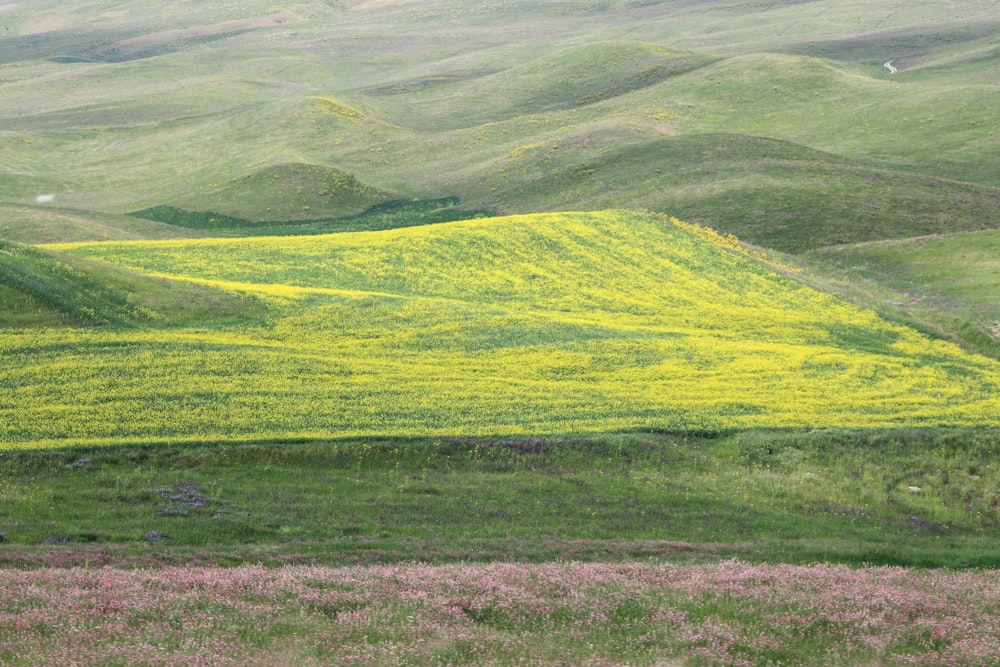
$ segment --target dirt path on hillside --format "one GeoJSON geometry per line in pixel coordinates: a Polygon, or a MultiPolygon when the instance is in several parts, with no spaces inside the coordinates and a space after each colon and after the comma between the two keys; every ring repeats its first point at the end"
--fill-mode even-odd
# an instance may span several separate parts
{"type": "Polygon", "coordinates": [[[892,65],[893,60],[890,60],[885,62],[883,66],[889,70],[890,74],[895,74],[898,70],[898,69],[892,65]]]}

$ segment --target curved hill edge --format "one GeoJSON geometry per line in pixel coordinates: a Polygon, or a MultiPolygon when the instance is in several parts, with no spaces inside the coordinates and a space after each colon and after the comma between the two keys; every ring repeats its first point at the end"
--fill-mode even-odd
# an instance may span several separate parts
{"type": "Polygon", "coordinates": [[[659,216],[623,211],[510,216],[381,231],[308,236],[80,244],[64,246],[62,251],[149,273],[305,291],[304,298],[264,297],[271,306],[267,320],[235,327],[188,328],[165,336],[153,331],[97,332],[73,339],[74,356],[99,369],[76,382],[71,406],[50,368],[68,361],[61,332],[0,338],[13,364],[1,370],[4,386],[28,387],[47,409],[59,409],[69,421],[41,420],[37,405],[0,394],[0,442],[97,442],[112,436],[128,441],[318,437],[346,435],[475,435],[607,432],[638,429],[711,430],[742,428],[997,425],[1000,365],[807,287],[752,258],[733,239],[659,216]],[[121,393],[97,392],[104,373],[123,378],[121,393]]]}
{"type": "Polygon", "coordinates": [[[83,258],[68,256],[57,251],[0,240],[0,328],[77,327],[111,326],[117,328],[163,327],[259,316],[263,311],[263,304],[256,299],[233,291],[193,285],[187,281],[179,281],[141,274],[83,258]]]}
{"type": "Polygon", "coordinates": [[[242,176],[197,194],[172,201],[171,205],[190,210],[209,211],[231,218],[248,220],[256,222],[342,216],[360,213],[369,208],[394,198],[392,194],[371,186],[344,170],[321,164],[293,162],[278,162],[265,165],[242,176]]]}
{"type": "Polygon", "coordinates": [[[634,206],[660,211],[732,233],[749,242],[791,253],[842,243],[986,228],[1000,224],[1000,188],[935,176],[899,167],[865,163],[783,139],[731,133],[672,134],[643,127],[596,125],[567,130],[540,141],[514,148],[500,159],[487,162],[454,185],[471,205],[509,212],[510,201],[531,210],[558,210],[566,199],[574,201],[574,207],[597,209],[613,206],[616,200],[630,198],[634,206]]]}
{"type": "Polygon", "coordinates": [[[453,129],[477,126],[484,122],[496,122],[522,116],[586,107],[646,89],[717,62],[717,57],[689,51],[672,50],[649,42],[622,40],[610,40],[566,47],[527,62],[496,71],[482,72],[467,79],[443,76],[429,78],[434,85],[426,86],[419,80],[404,80],[364,90],[367,95],[392,94],[402,90],[410,90],[409,111],[403,111],[409,125],[419,127],[428,122],[436,126],[447,126],[453,129]],[[449,105],[444,102],[450,99],[459,101],[479,98],[495,102],[471,107],[466,104],[449,105]]]}

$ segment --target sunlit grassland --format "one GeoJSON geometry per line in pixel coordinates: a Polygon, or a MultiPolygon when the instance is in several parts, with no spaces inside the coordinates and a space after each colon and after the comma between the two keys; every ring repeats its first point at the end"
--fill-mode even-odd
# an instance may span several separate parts
{"type": "MultiPolygon", "coordinates": [[[[13,34],[4,39],[0,197],[22,205],[47,192],[66,207],[122,214],[166,204],[193,211],[280,222],[339,215],[358,192],[407,199],[461,198],[463,206],[511,213],[644,206],[735,233],[752,242],[797,252],[820,245],[990,227],[997,218],[997,105],[994,5],[970,0],[941,7],[893,0],[767,6],[744,3],[511,2],[472,7],[457,1],[334,5],[304,2],[291,8],[259,0],[168,13],[151,26],[149,5],[18,5],[3,14],[13,34]],[[345,174],[344,197],[322,195],[301,170],[345,174]],[[881,64],[891,58],[901,67],[892,75],[881,64]],[[283,23],[263,20],[290,11],[283,23]]],[[[51,234],[33,238],[27,220],[13,225],[16,239],[51,242],[51,234]]]]}
{"type": "Polygon", "coordinates": [[[1000,352],[1000,295],[998,291],[998,257],[1000,237],[993,231],[921,237],[901,241],[838,246],[810,253],[803,259],[815,275],[828,275],[834,288],[875,304],[886,313],[920,323],[924,327],[949,335],[978,351],[995,356],[1000,352]]]}
{"type": "Polygon", "coordinates": [[[606,432],[634,429],[719,429],[761,427],[968,425],[996,423],[998,370],[994,361],[977,357],[810,289],[733,249],[733,242],[656,216],[621,212],[540,215],[466,221],[389,231],[321,236],[62,245],[58,250],[136,271],[251,294],[272,304],[265,323],[251,325],[163,329],[42,330],[4,335],[3,442],[14,447],[64,443],[392,435],[606,432]]]}

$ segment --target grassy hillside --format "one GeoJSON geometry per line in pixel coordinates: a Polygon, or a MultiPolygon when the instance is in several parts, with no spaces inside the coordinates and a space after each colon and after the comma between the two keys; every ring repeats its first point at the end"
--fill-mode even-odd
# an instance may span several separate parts
{"type": "Polygon", "coordinates": [[[336,217],[356,214],[390,199],[391,195],[363,183],[347,173],[320,165],[294,164],[277,164],[264,167],[245,176],[205,192],[188,197],[173,203],[181,208],[218,213],[251,220],[289,220],[320,217],[336,217]]]}
{"type": "Polygon", "coordinates": [[[57,201],[50,204],[22,205],[0,204],[0,238],[19,243],[54,243],[58,242],[172,238],[199,236],[199,232],[161,222],[129,216],[62,208],[57,201]]]}
{"type": "Polygon", "coordinates": [[[118,441],[234,440],[361,435],[562,433],[646,429],[981,424],[995,420],[998,367],[835,299],[816,293],[731,249],[732,242],[685,225],[643,215],[609,212],[475,220],[387,231],[304,237],[216,239],[60,246],[59,250],[148,274],[170,277],[269,300],[272,309],[266,323],[164,330],[36,331],[3,335],[5,388],[2,440],[7,446],[118,441]]]}
{"type": "Polygon", "coordinates": [[[600,41],[545,53],[536,59],[477,76],[444,75],[424,81],[406,80],[370,88],[364,93],[382,99],[403,98],[407,103],[392,106],[393,119],[402,124],[421,129],[454,130],[559,110],[572,109],[615,98],[662,83],[672,78],[705,66],[714,61],[713,57],[686,51],[674,51],[655,44],[635,41],[600,41]],[[469,103],[475,100],[484,102],[477,107],[469,103]]]}
{"type": "Polygon", "coordinates": [[[262,305],[255,298],[188,283],[152,278],[101,264],[50,253],[12,242],[0,241],[0,335],[6,327],[23,327],[27,331],[40,327],[68,327],[113,325],[124,328],[190,324],[211,320],[224,320],[262,313],[262,305]]]}
{"type": "Polygon", "coordinates": [[[184,14],[148,3],[34,3],[6,7],[0,77],[0,199],[25,207],[47,193],[72,209],[119,214],[169,205],[195,213],[280,222],[354,214],[387,198],[429,200],[458,196],[464,208],[513,213],[644,206],[729,231],[752,242],[797,252],[824,245],[996,227],[999,182],[993,166],[999,161],[996,31],[1000,17],[993,5],[970,1],[940,6],[893,0],[836,3],[591,2],[507,2],[473,7],[457,1],[280,4],[255,0],[239,3],[186,2],[184,14]]]}
{"type": "Polygon", "coordinates": [[[802,252],[815,247],[855,241],[905,237],[948,230],[975,230],[992,227],[1000,217],[1000,189],[902,170],[861,164],[797,144],[747,135],[707,134],[673,136],[647,127],[638,129],[602,124],[577,133],[555,129],[543,140],[514,148],[485,172],[473,172],[453,186],[494,210],[503,210],[505,202],[518,201],[540,210],[607,207],[624,197],[647,209],[671,212],[684,219],[735,234],[745,241],[789,252],[802,252]]]}
{"type": "Polygon", "coordinates": [[[914,320],[944,335],[950,335],[972,348],[996,357],[1000,352],[1000,284],[998,280],[998,258],[1000,254],[1000,236],[994,231],[922,237],[907,240],[832,247],[808,254],[808,264],[815,271],[829,274],[840,288],[879,306],[884,311],[914,320]]]}
{"type": "Polygon", "coordinates": [[[38,0],[0,3],[0,566],[8,575],[0,602],[0,663],[424,664],[997,664],[995,621],[1000,516],[1000,299],[996,282],[1000,230],[1000,9],[995,2],[668,0],[38,0]]]}
{"type": "Polygon", "coordinates": [[[350,231],[371,231],[423,225],[491,216],[489,211],[462,208],[458,199],[453,197],[428,200],[390,200],[373,206],[360,213],[333,218],[303,219],[276,221],[254,221],[211,212],[190,211],[172,206],[159,206],[132,213],[132,217],[169,224],[172,229],[181,230],[192,236],[198,236],[198,230],[215,237],[250,236],[280,236],[322,234],[350,231]]]}

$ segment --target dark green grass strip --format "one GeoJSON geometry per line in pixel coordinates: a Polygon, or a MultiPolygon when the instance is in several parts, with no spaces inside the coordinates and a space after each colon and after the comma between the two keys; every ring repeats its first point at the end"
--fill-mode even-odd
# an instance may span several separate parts
{"type": "Polygon", "coordinates": [[[158,206],[132,213],[133,216],[192,229],[216,231],[228,236],[300,235],[361,231],[374,231],[454,221],[489,216],[492,212],[480,209],[472,210],[458,208],[460,199],[453,197],[427,200],[396,200],[376,205],[359,214],[327,219],[256,222],[207,211],[190,211],[166,205],[158,206]]]}
{"type": "Polygon", "coordinates": [[[930,430],[645,434],[523,439],[397,439],[255,444],[84,448],[0,453],[5,479],[0,498],[0,532],[5,533],[0,565],[107,563],[250,562],[347,564],[368,562],[492,560],[610,560],[653,558],[688,561],[724,557],[805,563],[817,561],[959,567],[1000,567],[1000,519],[993,464],[1000,441],[1000,431],[966,429],[930,430]]]}

